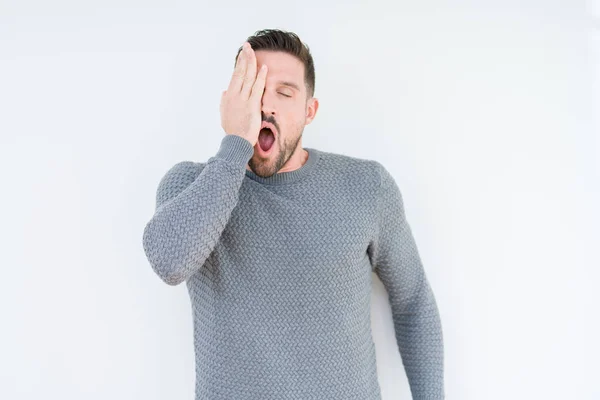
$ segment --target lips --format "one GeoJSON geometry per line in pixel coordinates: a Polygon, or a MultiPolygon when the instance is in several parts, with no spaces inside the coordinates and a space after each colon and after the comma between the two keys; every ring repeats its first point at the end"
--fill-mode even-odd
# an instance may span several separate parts
{"type": "Polygon", "coordinates": [[[256,145],[256,149],[261,156],[265,158],[272,152],[277,138],[276,134],[276,130],[273,124],[263,121],[261,127],[256,145]],[[268,129],[268,132],[271,132],[272,136],[267,133],[263,133],[263,130],[265,130],[268,129]],[[268,148],[268,150],[263,150],[263,148],[268,148]]]}
{"type": "Polygon", "coordinates": [[[273,124],[266,121],[262,121],[261,128],[261,130],[265,128],[266,128],[270,129],[274,136],[277,137],[277,132],[275,127],[273,124]]]}

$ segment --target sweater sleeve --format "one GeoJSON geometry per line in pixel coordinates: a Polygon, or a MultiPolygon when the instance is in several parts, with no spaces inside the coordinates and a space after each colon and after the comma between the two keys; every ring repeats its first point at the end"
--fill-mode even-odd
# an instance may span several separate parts
{"type": "Polygon", "coordinates": [[[163,281],[170,285],[177,285],[187,280],[202,266],[216,245],[238,201],[240,188],[245,175],[246,166],[254,151],[251,142],[237,135],[225,135],[216,154],[209,159],[200,171],[196,163],[189,161],[181,161],[169,169],[159,182],[156,194],[156,206],[154,214],[145,226],[143,233],[143,247],[147,258],[153,269],[163,281]]]}
{"type": "Polygon", "coordinates": [[[441,321],[434,295],[428,281],[409,225],[406,218],[401,192],[390,173],[377,161],[380,180],[378,203],[378,223],[376,232],[370,244],[369,250],[374,270],[386,289],[391,307],[396,339],[414,400],[444,399],[443,354],[443,339],[441,321]]]}

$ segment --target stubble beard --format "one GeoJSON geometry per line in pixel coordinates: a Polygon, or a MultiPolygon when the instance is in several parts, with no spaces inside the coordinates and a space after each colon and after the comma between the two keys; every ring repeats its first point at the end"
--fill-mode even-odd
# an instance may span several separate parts
{"type": "MultiPolygon", "coordinates": [[[[274,157],[274,161],[272,156],[267,159],[263,159],[255,154],[248,163],[251,170],[257,175],[263,178],[267,178],[277,173],[293,155],[297,148],[302,135],[302,131],[296,138],[291,141],[283,141],[283,147],[281,146],[279,141],[272,144],[278,148],[274,149],[277,153],[274,157]]],[[[279,134],[277,138],[281,137],[279,134]]]]}

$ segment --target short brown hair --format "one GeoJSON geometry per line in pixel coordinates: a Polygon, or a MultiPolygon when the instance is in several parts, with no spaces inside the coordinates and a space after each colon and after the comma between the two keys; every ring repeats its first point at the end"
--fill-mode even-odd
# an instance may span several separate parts
{"type": "MultiPolygon", "coordinates": [[[[266,29],[257,31],[254,35],[246,38],[254,51],[261,50],[281,51],[296,57],[304,64],[305,74],[304,78],[308,99],[314,96],[315,86],[315,72],[313,59],[308,45],[304,44],[295,33],[276,29],[266,29]]],[[[237,58],[242,49],[241,45],[236,55],[234,65],[237,63],[237,58]]]]}

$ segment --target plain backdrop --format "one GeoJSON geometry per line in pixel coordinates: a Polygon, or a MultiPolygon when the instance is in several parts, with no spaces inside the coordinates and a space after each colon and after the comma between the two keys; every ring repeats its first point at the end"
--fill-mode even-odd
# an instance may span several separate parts
{"type": "MultiPolygon", "coordinates": [[[[595,96],[599,93],[600,7],[575,1],[346,1],[262,2],[140,1],[1,1],[0,6],[0,244],[0,399],[40,399],[194,399],[194,364],[191,305],[185,285],[169,287],[154,274],[142,250],[142,231],[153,213],[157,182],[171,166],[182,160],[205,161],[216,153],[223,135],[218,102],[229,81],[236,52],[246,38],[262,28],[278,28],[296,32],[312,51],[316,67],[316,96],[321,102],[315,121],[304,130],[303,146],[379,161],[393,174],[403,194],[407,215],[442,316],[447,399],[600,399],[599,291],[600,277],[600,144],[595,96]]],[[[412,398],[395,340],[388,301],[380,280],[373,284],[372,323],[383,400],[412,398]]]]}

